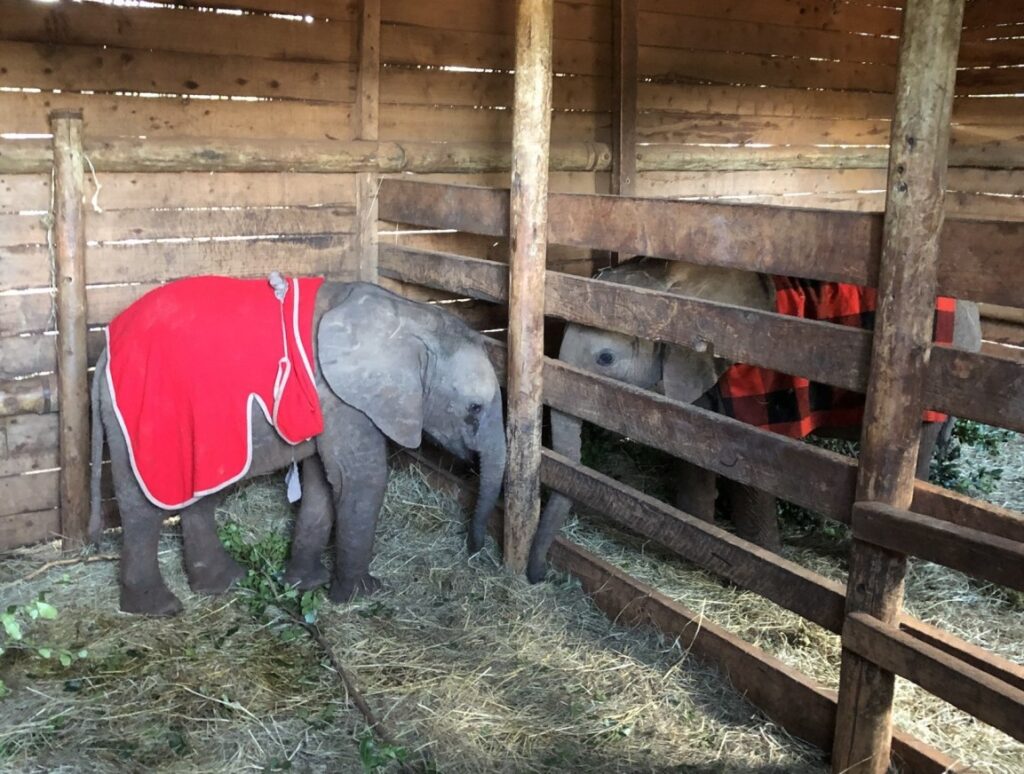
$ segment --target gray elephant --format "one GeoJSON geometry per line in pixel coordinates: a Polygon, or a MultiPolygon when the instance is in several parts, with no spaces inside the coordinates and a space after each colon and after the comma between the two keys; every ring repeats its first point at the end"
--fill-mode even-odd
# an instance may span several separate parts
{"type": "MultiPolygon", "coordinates": [[[[561,360],[583,369],[646,389],[656,390],[673,399],[713,410],[720,408],[711,389],[731,364],[708,351],[702,352],[573,324],[566,327],[559,355],[561,360]]],[[[642,257],[600,273],[602,280],[772,312],[776,311],[774,289],[770,278],[750,272],[642,257]]],[[[681,460],[676,460],[675,503],[680,510],[713,522],[717,494],[721,495],[741,537],[775,551],[780,545],[774,496],[721,477],[717,491],[715,474],[681,460]]],[[[543,512],[531,549],[527,573],[530,582],[540,582],[545,577],[547,553],[571,506],[568,498],[553,491],[543,512]]],[[[551,410],[552,449],[576,462],[580,461],[582,423],[578,418],[551,410]]],[[[952,344],[967,351],[978,351],[981,342],[980,321],[976,304],[957,301],[952,344]]],[[[929,464],[942,424],[923,424],[917,476],[927,478],[929,464]]],[[[848,429],[831,431],[823,428],[817,435],[856,439],[857,433],[848,429]]]]}
{"type": "MultiPolygon", "coordinates": [[[[251,403],[251,462],[245,477],[258,476],[301,462],[302,493],[285,580],[305,590],[331,582],[329,597],[338,603],[377,589],[381,583],[369,573],[376,523],[387,483],[387,438],[406,448],[419,447],[423,435],[465,461],[478,457],[481,483],[468,538],[469,552],[479,551],[503,480],[506,451],[500,389],[480,336],[441,307],[413,302],[375,285],[326,283],[317,291],[313,320],[317,349],[310,372],[322,413],[323,433],[296,446],[285,442],[268,422],[268,415],[251,403]],[[333,525],[335,529],[335,557],[332,576],[321,561],[333,525]]],[[[108,352],[103,351],[93,383],[92,501],[91,530],[96,537],[100,530],[99,475],[104,429],[109,443],[114,484],[123,530],[120,607],[124,612],[173,616],[182,609],[179,601],[166,585],[157,564],[157,543],[166,512],[152,502],[132,471],[135,464],[105,378],[108,352]]],[[[199,593],[222,593],[245,573],[221,546],[213,517],[223,491],[194,500],[181,511],[185,564],[190,587],[199,593]]]]}

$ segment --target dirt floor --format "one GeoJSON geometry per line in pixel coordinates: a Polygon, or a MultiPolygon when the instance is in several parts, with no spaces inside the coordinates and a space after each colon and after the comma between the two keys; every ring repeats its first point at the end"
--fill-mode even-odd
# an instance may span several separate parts
{"type": "MultiPolygon", "coordinates": [[[[47,606],[14,613],[22,631],[0,660],[6,693],[0,700],[0,771],[395,771],[397,756],[423,770],[448,772],[533,771],[827,772],[818,751],[788,736],[741,699],[720,675],[694,662],[672,641],[615,626],[589,604],[574,582],[564,577],[532,588],[500,570],[494,548],[469,561],[464,553],[464,514],[452,499],[431,489],[414,470],[393,473],[372,568],[388,585],[374,598],[342,606],[284,595],[272,575],[284,556],[290,509],[276,480],[253,483],[232,496],[221,515],[228,545],[255,568],[242,590],[208,599],[189,593],[180,565],[180,540],[170,528],[161,545],[161,566],[187,611],[174,620],[141,619],[117,613],[116,561],[46,567],[53,549],[33,549],[0,562],[0,606],[29,605],[44,592],[47,606]],[[377,742],[352,704],[324,651],[292,616],[313,618],[324,639],[358,682],[362,695],[398,736],[397,747],[377,742]]],[[[737,589],[597,522],[577,520],[567,529],[574,540],[831,687],[838,681],[838,638],[748,592],[737,589]]],[[[1020,598],[928,563],[916,562],[908,583],[908,607],[913,613],[1014,660],[1024,657],[1024,606],[1020,598]]],[[[1024,747],[901,680],[897,712],[898,725],[984,772],[1008,774],[1024,771],[1024,747]]],[[[844,578],[843,534],[793,526],[786,556],[830,577],[844,578]]],[[[971,466],[1002,466],[1002,476],[986,497],[1010,507],[1024,507],[1024,438],[1017,436],[993,459],[972,448],[963,452],[971,466]]],[[[615,448],[605,450],[617,476],[638,485],[655,474],[615,448]]],[[[119,543],[113,535],[99,555],[116,555],[119,543]]]]}

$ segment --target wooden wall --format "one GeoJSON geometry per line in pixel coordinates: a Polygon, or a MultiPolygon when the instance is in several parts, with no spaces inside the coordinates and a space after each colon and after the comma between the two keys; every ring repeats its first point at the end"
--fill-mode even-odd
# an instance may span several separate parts
{"type": "MultiPolygon", "coordinates": [[[[180,8],[116,7],[97,2],[45,4],[29,0],[1,0],[0,5],[0,134],[5,142],[48,133],[47,113],[53,108],[83,108],[86,137],[188,138],[201,145],[205,138],[351,139],[355,75],[355,3],[342,0],[185,0],[175,5],[256,9],[243,15],[180,8]],[[276,18],[267,13],[283,11],[308,18],[276,18]]],[[[258,276],[275,269],[297,274],[326,273],[337,277],[353,276],[349,250],[354,228],[354,175],[301,174],[161,174],[101,173],[93,177],[86,172],[90,191],[99,193],[87,209],[87,274],[91,357],[103,346],[100,328],[128,303],[156,283],[191,274],[212,273],[258,276]]],[[[0,175],[0,381],[54,371],[55,355],[50,262],[45,214],[50,207],[50,175],[0,175]]],[[[57,400],[53,400],[43,413],[0,417],[0,548],[29,543],[58,533],[57,400]]]]}

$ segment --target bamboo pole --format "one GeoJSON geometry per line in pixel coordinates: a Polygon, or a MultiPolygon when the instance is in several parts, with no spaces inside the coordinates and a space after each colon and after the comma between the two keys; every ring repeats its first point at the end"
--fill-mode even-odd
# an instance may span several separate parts
{"type": "Polygon", "coordinates": [[[511,238],[507,387],[509,448],[505,493],[504,555],[506,564],[514,573],[524,573],[531,543],[539,519],[544,305],[544,282],[546,267],[548,179],[551,111],[553,23],[553,0],[519,0],[517,8],[514,116],[513,131],[510,234],[511,238]]]}
{"type": "Polygon", "coordinates": [[[57,341],[57,370],[60,399],[59,416],[60,506],[63,549],[68,551],[80,548],[85,543],[89,513],[89,407],[85,273],[84,158],[82,143],[82,115],[80,111],[55,111],[49,115],[53,139],[53,244],[55,265],[57,341]]]}
{"type": "MultiPolygon", "coordinates": [[[[381,19],[380,0],[361,0],[359,43],[359,66],[357,82],[358,139],[366,141],[378,140],[379,119],[380,49],[381,19]]],[[[358,255],[358,275],[363,281],[377,281],[378,247],[377,238],[378,204],[377,194],[379,177],[375,171],[358,173],[356,180],[356,199],[357,219],[356,248],[358,255]]]]}
{"type": "MultiPolygon", "coordinates": [[[[925,379],[930,357],[939,252],[955,72],[965,0],[908,0],[904,11],[894,118],[892,128],[877,317],[861,446],[857,499],[907,509],[912,504],[925,379]]],[[[834,773],[883,774],[890,763],[894,675],[844,647],[832,765],[834,773]]],[[[866,613],[887,624],[897,625],[901,609],[907,557],[857,540],[852,545],[845,614],[866,613]]]]}

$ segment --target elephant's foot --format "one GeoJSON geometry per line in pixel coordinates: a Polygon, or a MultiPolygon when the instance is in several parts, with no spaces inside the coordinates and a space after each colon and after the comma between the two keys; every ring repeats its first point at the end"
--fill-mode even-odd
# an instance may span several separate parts
{"type": "Polygon", "coordinates": [[[782,543],[777,524],[761,529],[753,528],[747,525],[741,524],[737,524],[737,536],[771,552],[776,553],[780,553],[782,548],[782,543]]]}
{"type": "Polygon", "coordinates": [[[190,587],[196,593],[212,595],[224,594],[231,586],[245,577],[247,571],[229,556],[225,555],[222,559],[210,564],[198,563],[187,568],[190,587]]]}
{"type": "Polygon", "coordinates": [[[369,596],[380,590],[383,586],[382,582],[368,573],[362,576],[354,578],[333,578],[328,596],[333,603],[345,603],[364,596],[369,596]]]}
{"type": "Polygon", "coordinates": [[[126,613],[162,617],[170,617],[179,614],[183,609],[182,603],[165,585],[158,587],[149,587],[138,589],[131,589],[122,587],[120,598],[120,610],[126,613]]]}
{"type": "Polygon", "coordinates": [[[546,561],[531,561],[527,562],[526,577],[529,583],[533,584],[537,584],[546,580],[548,567],[546,561]]]}
{"type": "Polygon", "coordinates": [[[284,575],[283,579],[286,585],[295,587],[304,591],[321,587],[327,584],[331,579],[330,572],[318,558],[314,563],[290,563],[284,575]]]}

